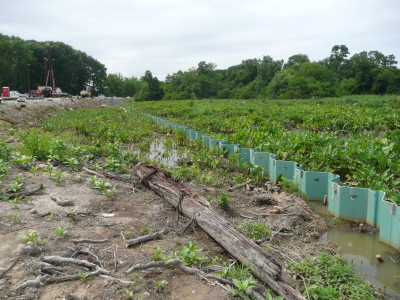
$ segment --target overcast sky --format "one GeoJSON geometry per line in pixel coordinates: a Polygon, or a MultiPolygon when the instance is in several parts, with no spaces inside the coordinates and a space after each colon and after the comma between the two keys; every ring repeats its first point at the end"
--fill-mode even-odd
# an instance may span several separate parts
{"type": "Polygon", "coordinates": [[[316,61],[329,56],[332,45],[344,44],[349,48],[351,55],[363,51],[377,50],[387,55],[393,53],[400,62],[400,0],[229,0],[35,0],[0,0],[0,33],[40,41],[60,41],[86,53],[106,65],[108,73],[120,73],[127,78],[132,76],[141,77],[147,69],[161,80],[168,74],[194,67],[201,61],[213,62],[220,68],[227,68],[249,58],[261,58],[265,55],[269,55],[276,59],[286,59],[292,55],[300,53],[307,54],[311,60],[316,61]]]}

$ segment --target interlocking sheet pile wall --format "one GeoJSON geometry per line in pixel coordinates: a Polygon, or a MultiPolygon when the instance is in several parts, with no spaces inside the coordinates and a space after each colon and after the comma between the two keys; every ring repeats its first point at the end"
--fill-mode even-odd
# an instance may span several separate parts
{"type": "Polygon", "coordinates": [[[225,140],[215,139],[210,135],[205,134],[181,125],[173,123],[163,118],[157,117],[150,114],[145,114],[154,121],[159,124],[184,132],[186,136],[192,140],[201,140],[205,146],[211,149],[215,147],[219,147],[226,150],[227,154],[238,152],[240,163],[245,163],[263,168],[265,174],[269,176],[270,181],[275,182],[279,176],[295,181],[303,192],[312,200],[323,201],[327,196],[329,212],[336,216],[341,217],[362,220],[371,225],[380,229],[379,234],[379,240],[397,249],[400,249],[400,207],[394,203],[384,200],[385,193],[382,191],[377,191],[365,188],[350,187],[340,184],[340,176],[329,172],[322,172],[304,171],[301,165],[293,161],[289,161],[277,160],[275,155],[271,153],[259,152],[257,148],[240,148],[240,145],[234,144],[228,144],[225,140]]]}

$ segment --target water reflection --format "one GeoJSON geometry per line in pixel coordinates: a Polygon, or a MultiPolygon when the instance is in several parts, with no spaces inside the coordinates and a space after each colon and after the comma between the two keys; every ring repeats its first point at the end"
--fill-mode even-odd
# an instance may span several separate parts
{"type": "MultiPolygon", "coordinates": [[[[370,282],[375,286],[382,289],[386,286],[386,292],[394,299],[400,299],[400,264],[395,262],[395,257],[393,253],[395,249],[379,241],[379,232],[363,233],[356,231],[345,230],[343,224],[348,222],[343,222],[338,226],[342,229],[335,228],[331,228],[325,234],[321,236],[320,241],[324,243],[328,242],[336,243],[341,249],[341,254],[349,261],[353,263],[353,269],[357,271],[363,275],[364,279],[370,282]],[[378,262],[376,257],[379,253],[383,259],[383,263],[378,262]]],[[[326,207],[321,202],[311,201],[310,206],[323,217],[329,219],[328,213],[326,207]]]]}

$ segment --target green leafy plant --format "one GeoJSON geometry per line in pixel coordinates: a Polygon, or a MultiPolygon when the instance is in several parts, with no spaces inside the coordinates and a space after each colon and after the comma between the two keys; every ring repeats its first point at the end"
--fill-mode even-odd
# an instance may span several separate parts
{"type": "Polygon", "coordinates": [[[246,220],[246,221],[242,223],[239,227],[243,229],[245,233],[250,239],[255,240],[260,240],[268,238],[272,233],[272,230],[266,226],[267,225],[263,222],[256,222],[253,220],[246,220]]]}
{"type": "Polygon", "coordinates": [[[341,255],[331,255],[327,253],[320,253],[316,259],[306,259],[297,263],[289,263],[290,272],[305,282],[304,293],[308,294],[311,299],[374,299],[374,293],[373,289],[369,283],[363,281],[362,277],[352,270],[352,265],[345,260],[341,255]]]}
{"type": "Polygon", "coordinates": [[[155,287],[157,292],[159,292],[159,293],[163,291],[168,282],[165,280],[160,280],[158,281],[154,281],[155,287]]]}
{"type": "Polygon", "coordinates": [[[60,238],[64,238],[66,236],[67,232],[68,232],[67,227],[59,227],[52,233],[54,234],[60,237],[60,238]]]}
{"type": "Polygon", "coordinates": [[[20,216],[20,214],[18,213],[14,213],[8,218],[14,223],[21,223],[20,216]]]}
{"type": "Polygon", "coordinates": [[[139,228],[139,233],[143,233],[141,234],[146,235],[151,234],[156,232],[156,230],[147,226],[143,226],[140,230],[139,228]]]}
{"type": "Polygon", "coordinates": [[[0,160],[0,180],[6,175],[9,173],[10,169],[10,168],[7,163],[8,162],[6,162],[1,159],[0,160]]]}
{"type": "Polygon", "coordinates": [[[218,206],[219,206],[224,209],[229,209],[230,207],[230,200],[225,191],[220,191],[218,195],[218,201],[217,199],[218,206]]]}
{"type": "MultiPolygon", "coordinates": [[[[111,186],[111,184],[103,179],[96,177],[98,176],[94,176],[87,179],[90,184],[94,189],[98,189],[100,192],[101,193],[106,193],[107,190],[113,191],[110,189],[109,189],[111,186]]],[[[114,192],[109,192],[111,196],[114,192]]]]}
{"type": "Polygon", "coordinates": [[[80,280],[85,281],[90,275],[90,273],[81,273],[83,274],[79,274],[80,280]]]}
{"type": "Polygon", "coordinates": [[[176,253],[176,257],[182,260],[184,264],[190,266],[195,264],[199,262],[206,261],[207,259],[206,257],[202,257],[197,254],[203,250],[203,249],[195,245],[190,241],[188,243],[184,245],[180,248],[178,250],[176,253]]]}
{"type": "Polygon", "coordinates": [[[72,209],[67,212],[67,216],[72,218],[76,218],[78,214],[77,214],[76,210],[72,209]]]}
{"type": "Polygon", "coordinates": [[[268,290],[266,293],[265,299],[268,300],[284,300],[284,297],[283,296],[279,296],[273,297],[273,296],[268,290]]]}
{"type": "Polygon", "coordinates": [[[12,163],[13,163],[24,169],[29,170],[29,169],[32,165],[33,161],[34,163],[35,158],[27,155],[24,155],[20,153],[17,152],[13,154],[12,163]]]}
{"type": "Polygon", "coordinates": [[[232,279],[232,280],[235,286],[235,289],[232,289],[231,291],[234,296],[239,296],[243,299],[248,300],[251,298],[246,295],[246,291],[250,290],[255,288],[255,284],[254,286],[255,280],[252,278],[248,278],[243,280],[235,279],[236,278],[232,279]]]}
{"type": "Polygon", "coordinates": [[[24,235],[18,235],[18,238],[28,245],[30,245],[36,247],[44,244],[45,242],[44,238],[41,238],[38,233],[32,230],[28,230],[28,232],[24,235]]]}

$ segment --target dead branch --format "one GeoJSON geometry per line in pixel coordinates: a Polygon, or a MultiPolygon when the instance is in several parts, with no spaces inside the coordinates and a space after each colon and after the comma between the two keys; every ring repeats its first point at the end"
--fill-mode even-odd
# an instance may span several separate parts
{"type": "Polygon", "coordinates": [[[0,118],[0,120],[7,122],[11,124],[12,124],[13,127],[16,127],[17,124],[14,122],[10,120],[2,118],[0,118]]]}
{"type": "Polygon", "coordinates": [[[96,255],[88,250],[79,250],[78,254],[81,253],[81,254],[85,254],[94,258],[95,262],[100,266],[102,267],[102,265],[97,255],[96,255]]]}
{"type": "Polygon", "coordinates": [[[131,183],[132,181],[132,179],[125,177],[110,173],[103,170],[103,173],[106,178],[113,179],[121,181],[123,181],[131,183]]]}
{"type": "Polygon", "coordinates": [[[195,217],[193,217],[187,225],[181,230],[177,232],[177,235],[181,235],[188,230],[190,226],[196,222],[195,217]]]}
{"type": "Polygon", "coordinates": [[[7,267],[4,271],[0,273],[0,278],[4,277],[6,274],[7,273],[12,269],[13,269],[18,262],[19,260],[19,258],[16,259],[11,263],[9,267],[7,267]]]}
{"type": "Polygon", "coordinates": [[[83,170],[87,173],[91,175],[94,175],[95,176],[104,178],[105,176],[95,171],[90,169],[85,166],[83,166],[82,169],[83,170]]]}
{"type": "Polygon", "coordinates": [[[43,184],[41,184],[36,187],[30,190],[25,191],[17,193],[7,193],[3,196],[10,198],[20,197],[24,197],[32,195],[42,190],[43,190],[44,187],[43,184]]]}
{"type": "Polygon", "coordinates": [[[40,265],[40,270],[44,273],[50,274],[57,273],[59,273],[58,274],[64,271],[62,267],[57,267],[48,263],[44,262],[41,262],[40,265]]]}
{"type": "Polygon", "coordinates": [[[62,206],[73,206],[76,204],[71,200],[62,200],[61,198],[53,196],[51,196],[51,199],[57,203],[57,205],[62,206]]]}
{"type": "Polygon", "coordinates": [[[109,239],[98,240],[86,239],[75,239],[71,241],[76,244],[81,243],[98,244],[105,243],[109,242],[109,239]]]}
{"type": "Polygon", "coordinates": [[[102,274],[108,275],[111,273],[110,272],[102,268],[97,265],[86,260],[82,260],[78,259],[64,257],[58,256],[48,256],[42,258],[42,261],[54,264],[72,264],[91,269],[94,269],[98,271],[102,274]]]}
{"type": "MultiPolygon", "coordinates": [[[[78,274],[79,275],[70,275],[55,277],[46,278],[45,283],[57,283],[61,282],[78,280],[83,278],[82,275],[78,274]]],[[[101,273],[100,270],[97,270],[86,274],[84,278],[87,278],[95,276],[101,273]]]]}
{"type": "Polygon", "coordinates": [[[126,246],[126,248],[142,243],[152,240],[160,238],[162,235],[167,233],[168,232],[165,228],[160,231],[155,233],[143,236],[133,239],[125,240],[126,246]]]}
{"type": "Polygon", "coordinates": [[[106,275],[101,275],[99,276],[110,280],[118,281],[125,284],[135,284],[135,282],[125,280],[117,278],[118,277],[114,277],[106,275]]]}
{"type": "Polygon", "coordinates": [[[178,259],[170,259],[166,261],[153,261],[148,263],[142,264],[138,264],[133,266],[126,271],[125,270],[125,275],[128,275],[132,273],[133,272],[141,270],[146,270],[152,268],[160,267],[163,268],[171,266],[178,266],[182,264],[182,261],[178,259]]]}
{"type": "Polygon", "coordinates": [[[241,184],[237,185],[233,187],[228,188],[227,190],[229,191],[233,191],[237,189],[241,188],[254,181],[252,180],[254,179],[250,179],[245,182],[241,184]]]}
{"type": "Polygon", "coordinates": [[[45,276],[41,276],[35,277],[37,278],[33,280],[29,280],[18,286],[15,291],[18,292],[28,287],[41,287],[45,284],[43,282],[47,277],[48,279],[49,275],[43,275],[45,276]]]}

